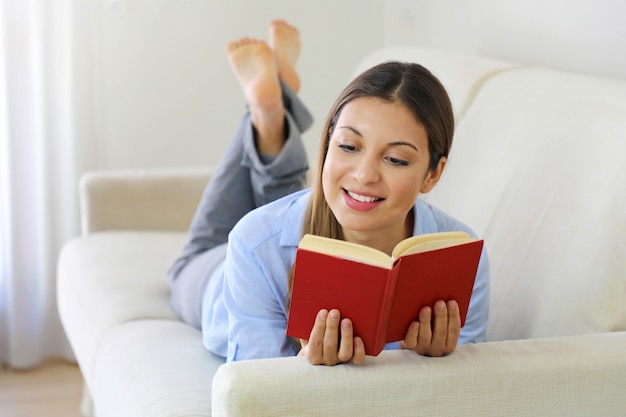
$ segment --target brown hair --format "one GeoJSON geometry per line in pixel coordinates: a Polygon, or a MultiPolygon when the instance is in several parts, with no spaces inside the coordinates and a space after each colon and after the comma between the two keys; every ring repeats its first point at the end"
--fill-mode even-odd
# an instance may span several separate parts
{"type": "MultiPolygon", "coordinates": [[[[454,118],[452,106],[446,90],[438,79],[429,70],[418,64],[392,61],[377,65],[362,73],[346,86],[333,105],[326,120],[321,137],[317,169],[312,185],[312,191],[303,224],[303,234],[312,234],[339,239],[343,238],[340,226],[326,201],[322,186],[322,174],[331,136],[343,108],[350,102],[359,98],[375,98],[390,102],[402,102],[425,128],[428,137],[429,169],[435,171],[441,158],[448,156],[452,143],[454,128],[454,118]]],[[[289,286],[291,287],[293,272],[293,266],[289,274],[289,286]]]]}

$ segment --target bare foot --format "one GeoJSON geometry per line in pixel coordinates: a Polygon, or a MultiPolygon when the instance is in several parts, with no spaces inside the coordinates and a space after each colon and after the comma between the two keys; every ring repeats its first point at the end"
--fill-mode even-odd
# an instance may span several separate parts
{"type": "Polygon", "coordinates": [[[251,38],[242,38],[226,44],[226,51],[228,55],[229,62],[244,92],[247,102],[251,106],[266,107],[280,105],[281,93],[280,86],[277,75],[277,70],[273,58],[272,51],[264,41],[251,38]]]}
{"type": "Polygon", "coordinates": [[[294,91],[298,92],[300,88],[300,79],[298,74],[295,69],[300,53],[301,46],[299,33],[296,27],[290,25],[286,22],[282,20],[274,20],[270,22],[269,35],[269,42],[275,57],[279,77],[294,91]]]}
{"type": "Polygon", "coordinates": [[[257,147],[260,153],[271,155],[277,155],[283,147],[284,141],[284,123],[285,111],[283,105],[281,88],[279,82],[278,73],[272,51],[268,45],[263,41],[251,38],[243,38],[236,41],[231,42],[226,45],[226,50],[230,64],[242,88],[251,113],[252,123],[256,130],[257,147]]]}

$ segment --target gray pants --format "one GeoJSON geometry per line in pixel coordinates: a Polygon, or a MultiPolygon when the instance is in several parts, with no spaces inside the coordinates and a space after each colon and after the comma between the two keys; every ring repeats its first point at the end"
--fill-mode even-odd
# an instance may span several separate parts
{"type": "Polygon", "coordinates": [[[228,235],[236,223],[249,211],[293,192],[301,190],[305,185],[305,175],[308,168],[308,159],[300,136],[312,123],[312,117],[304,105],[285,84],[281,84],[283,91],[283,101],[286,111],[286,142],[280,154],[273,158],[258,154],[255,143],[255,133],[248,111],[244,114],[233,137],[204,192],[191,224],[187,241],[180,256],[169,270],[169,277],[171,292],[171,304],[174,312],[186,323],[200,330],[202,303],[205,289],[210,278],[225,258],[228,235]]]}

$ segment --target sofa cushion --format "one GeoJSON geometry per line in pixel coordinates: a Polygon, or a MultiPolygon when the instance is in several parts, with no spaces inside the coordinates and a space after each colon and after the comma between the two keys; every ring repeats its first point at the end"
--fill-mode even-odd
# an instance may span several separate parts
{"type": "Polygon", "coordinates": [[[73,240],[64,247],[59,259],[58,272],[58,287],[59,309],[62,320],[84,376],[89,384],[97,348],[104,333],[121,323],[142,319],[155,319],[178,320],[169,306],[170,293],[166,275],[167,270],[183,246],[185,234],[176,232],[101,232],[73,240]]]}
{"type": "Polygon", "coordinates": [[[489,340],[531,338],[622,330],[626,329],[626,239],[623,233],[626,228],[626,82],[540,69],[521,69],[502,73],[486,82],[459,126],[448,167],[441,182],[426,199],[472,226],[486,241],[492,268],[492,287],[489,340]]]}
{"type": "Polygon", "coordinates": [[[95,360],[94,376],[92,382],[92,391],[95,407],[95,415],[122,417],[151,416],[211,416],[211,393],[213,377],[220,365],[224,364],[224,359],[210,353],[203,347],[200,332],[178,321],[166,320],[137,320],[113,327],[103,335],[95,360]]]}

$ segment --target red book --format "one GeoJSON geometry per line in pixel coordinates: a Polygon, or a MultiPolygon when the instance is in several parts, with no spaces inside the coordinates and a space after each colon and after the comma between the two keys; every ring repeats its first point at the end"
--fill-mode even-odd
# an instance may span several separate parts
{"type": "Polygon", "coordinates": [[[366,355],[378,355],[387,343],[403,340],[411,322],[417,319],[421,308],[425,306],[432,306],[438,300],[455,300],[459,306],[462,327],[464,326],[484,241],[471,238],[465,232],[443,232],[411,237],[399,243],[391,256],[372,248],[339,240],[310,235],[304,236],[297,250],[287,330],[287,336],[308,340],[317,314],[322,309],[338,309],[343,317],[352,319],[355,334],[363,339],[366,355]]]}

